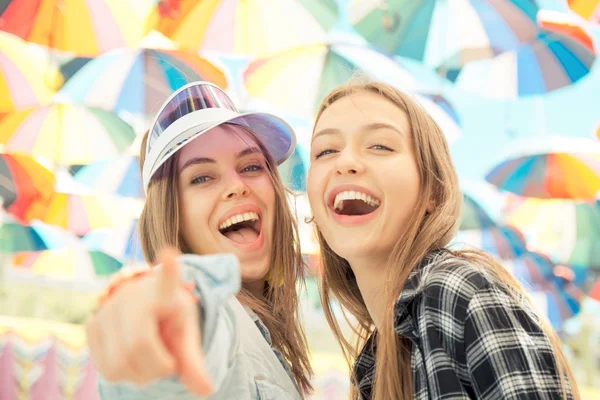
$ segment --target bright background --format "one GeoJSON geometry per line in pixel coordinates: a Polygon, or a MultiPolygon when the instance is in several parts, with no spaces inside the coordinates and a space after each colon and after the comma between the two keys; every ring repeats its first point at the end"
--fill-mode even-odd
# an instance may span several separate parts
{"type": "Polygon", "coordinates": [[[158,107],[175,89],[192,80],[208,80],[224,87],[242,111],[265,110],[284,117],[295,127],[299,143],[295,155],[279,169],[287,184],[300,195],[295,200],[306,258],[311,267],[303,306],[316,376],[314,399],[344,399],[348,388],[347,367],[328,329],[318,299],[318,252],[311,227],[302,221],[311,213],[303,193],[313,115],[320,99],[332,88],[360,75],[385,81],[410,93],[435,118],[447,136],[465,195],[461,228],[453,246],[476,246],[491,252],[527,286],[537,306],[559,333],[586,400],[600,397],[600,328],[600,66],[596,60],[600,35],[600,1],[596,0],[41,0],[0,0],[0,283],[0,399],[95,399],[95,374],[87,353],[82,325],[90,313],[96,296],[114,272],[142,262],[135,224],[144,200],[137,163],[138,142],[158,107]]]}

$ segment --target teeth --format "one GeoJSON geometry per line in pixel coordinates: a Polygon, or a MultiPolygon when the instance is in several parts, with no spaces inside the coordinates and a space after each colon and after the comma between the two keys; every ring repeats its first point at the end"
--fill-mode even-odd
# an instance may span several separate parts
{"type": "Polygon", "coordinates": [[[219,226],[219,230],[221,230],[225,229],[230,226],[240,222],[249,221],[259,220],[259,217],[257,213],[251,212],[247,212],[249,213],[238,214],[230,217],[219,226]]]}
{"type": "Polygon", "coordinates": [[[344,206],[344,200],[354,200],[356,199],[365,202],[370,205],[374,206],[378,206],[381,202],[378,200],[373,198],[367,194],[355,191],[345,191],[337,194],[334,201],[334,209],[339,210],[337,211],[342,211],[344,206]]]}

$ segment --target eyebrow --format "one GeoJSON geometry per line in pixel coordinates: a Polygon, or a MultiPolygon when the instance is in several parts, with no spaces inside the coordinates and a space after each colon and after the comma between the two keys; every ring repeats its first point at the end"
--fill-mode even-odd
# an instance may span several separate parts
{"type": "MultiPolygon", "coordinates": [[[[371,123],[366,125],[362,127],[361,131],[371,131],[381,129],[389,129],[395,131],[405,139],[406,137],[404,133],[394,126],[390,124],[382,122],[377,122],[375,123],[371,123]]],[[[324,135],[330,135],[339,134],[342,132],[336,128],[325,128],[316,133],[313,137],[311,142],[315,140],[318,137],[324,135]]]]}
{"type": "MultiPolygon", "coordinates": [[[[216,160],[211,158],[205,157],[193,157],[185,162],[179,171],[180,173],[187,168],[193,165],[204,164],[209,163],[213,164],[216,163],[216,160]]],[[[236,158],[241,158],[252,154],[259,153],[263,152],[257,147],[249,147],[241,151],[236,154],[236,158]]]]}

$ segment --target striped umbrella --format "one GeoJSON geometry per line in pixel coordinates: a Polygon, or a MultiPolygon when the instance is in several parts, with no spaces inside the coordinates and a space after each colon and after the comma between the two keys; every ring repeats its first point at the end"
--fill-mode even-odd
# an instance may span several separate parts
{"type": "Polygon", "coordinates": [[[567,14],[543,10],[538,13],[538,18],[540,29],[535,38],[528,43],[510,51],[505,52],[492,59],[471,62],[453,72],[451,78],[461,90],[493,98],[506,99],[514,99],[519,97],[543,94],[572,84],[578,81],[589,73],[597,57],[597,52],[594,46],[592,37],[583,23],[576,18],[567,14]]]}
{"type": "Polygon", "coordinates": [[[592,22],[600,24],[600,0],[568,0],[568,4],[571,10],[592,22]]]}
{"type": "Polygon", "coordinates": [[[53,190],[55,182],[55,178],[53,174],[30,157],[22,154],[0,154],[0,201],[5,209],[11,214],[20,219],[24,217],[25,212],[32,202],[49,198],[53,190]]]}
{"type": "Polygon", "coordinates": [[[527,287],[534,287],[546,284],[554,280],[553,272],[555,265],[548,256],[540,253],[527,251],[516,258],[508,260],[503,260],[502,263],[515,277],[527,287]]]}
{"type": "Polygon", "coordinates": [[[102,55],[86,64],[71,78],[59,92],[59,98],[65,98],[71,101],[118,112],[124,112],[146,118],[153,116],[164,101],[173,91],[192,81],[203,80],[212,82],[223,88],[227,88],[227,81],[224,73],[209,61],[195,54],[181,51],[136,48],[134,49],[118,49],[102,55]]]}
{"type": "Polygon", "coordinates": [[[250,95],[275,107],[283,112],[308,118],[312,117],[322,98],[332,89],[347,82],[359,72],[371,78],[398,85],[408,91],[419,89],[421,85],[411,75],[392,59],[372,48],[356,44],[317,44],[284,51],[268,58],[259,59],[251,63],[244,73],[245,85],[250,95]]]}
{"type": "Polygon", "coordinates": [[[556,263],[571,266],[575,270],[588,268],[600,270],[600,205],[596,202],[578,202],[555,199],[544,200],[542,199],[513,197],[506,208],[506,222],[520,229],[526,237],[529,248],[546,254],[556,263]]]}
{"type": "Polygon", "coordinates": [[[505,160],[494,167],[486,176],[486,180],[499,188],[522,196],[543,198],[582,199],[595,199],[600,188],[600,143],[590,139],[581,139],[549,137],[542,139],[517,144],[505,160]]]}
{"type": "Polygon", "coordinates": [[[47,55],[41,50],[29,45],[16,37],[0,31],[0,112],[7,112],[36,106],[50,102],[54,92],[53,88],[58,87],[63,83],[60,74],[56,68],[48,64],[47,55]]]}
{"type": "Polygon", "coordinates": [[[522,255],[527,251],[527,247],[524,237],[516,228],[505,226],[501,227],[494,227],[481,230],[469,230],[459,231],[453,243],[461,247],[475,247],[487,251],[503,260],[513,259],[522,255]]]}
{"type": "Polygon", "coordinates": [[[22,151],[37,157],[48,159],[60,164],[86,164],[93,161],[115,157],[126,151],[135,138],[135,134],[131,126],[114,114],[101,109],[72,104],[57,103],[48,106],[10,113],[0,117],[0,144],[5,144],[5,151],[22,151]]]}
{"type": "Polygon", "coordinates": [[[40,44],[50,48],[75,53],[79,55],[94,56],[111,49],[136,45],[144,36],[146,32],[144,9],[140,9],[140,2],[133,0],[7,0],[0,9],[0,29],[20,37],[28,41],[40,44]]]}
{"type": "Polygon", "coordinates": [[[503,52],[512,50],[534,39],[537,32],[536,17],[539,7],[535,0],[480,0],[476,1],[462,0],[435,1],[393,0],[353,0],[349,6],[349,16],[356,29],[372,43],[390,53],[418,60],[431,67],[441,67],[452,70],[461,67],[470,61],[490,58],[503,52]]]}
{"type": "Polygon", "coordinates": [[[67,241],[67,237],[65,233],[53,226],[37,221],[33,221],[29,224],[24,224],[14,221],[9,220],[0,225],[0,252],[5,253],[11,253],[37,251],[60,248],[66,245],[67,241]]]}
{"type": "Polygon", "coordinates": [[[58,226],[80,236],[94,229],[112,226],[120,222],[127,221],[129,217],[128,213],[123,207],[117,199],[109,197],[92,196],[55,192],[47,202],[38,202],[33,204],[29,209],[25,215],[26,220],[38,219],[46,223],[58,226]]]}
{"type": "Polygon", "coordinates": [[[465,193],[463,193],[463,199],[462,212],[459,229],[462,230],[478,230],[491,228],[497,226],[494,222],[483,208],[471,197],[465,193]]]}
{"type": "Polygon", "coordinates": [[[35,275],[42,275],[56,279],[78,281],[87,281],[97,279],[97,277],[106,277],[118,271],[123,265],[121,262],[101,252],[95,251],[88,251],[80,246],[54,250],[48,250],[39,252],[19,253],[13,256],[12,262],[14,268],[28,270],[35,275]]]}
{"type": "Polygon", "coordinates": [[[126,264],[143,263],[144,261],[138,230],[137,219],[132,223],[110,228],[102,228],[91,231],[82,238],[82,242],[87,249],[91,251],[99,251],[121,261],[126,264]]]}
{"type": "Polygon", "coordinates": [[[75,173],[74,177],[75,181],[80,182],[94,190],[95,192],[142,199],[145,195],[140,172],[138,156],[130,156],[128,155],[114,160],[108,160],[98,161],[83,167],[75,173]]]}
{"type": "Polygon", "coordinates": [[[223,53],[262,56],[293,47],[323,41],[325,34],[324,26],[332,26],[337,17],[335,13],[323,4],[321,0],[208,0],[198,2],[193,0],[182,0],[178,1],[159,1],[150,17],[149,25],[181,45],[182,48],[197,51],[217,51],[223,53]]]}

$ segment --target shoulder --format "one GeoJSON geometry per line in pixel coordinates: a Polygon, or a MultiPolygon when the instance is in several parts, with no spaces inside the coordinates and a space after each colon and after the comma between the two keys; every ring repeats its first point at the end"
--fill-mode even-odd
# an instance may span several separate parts
{"type": "Polygon", "coordinates": [[[475,295],[482,290],[495,286],[494,280],[485,265],[469,259],[455,255],[451,253],[447,253],[435,257],[428,264],[423,267],[420,275],[419,290],[421,294],[421,301],[432,306],[438,303],[439,307],[444,307],[456,303],[464,303],[468,304],[475,295]]]}

